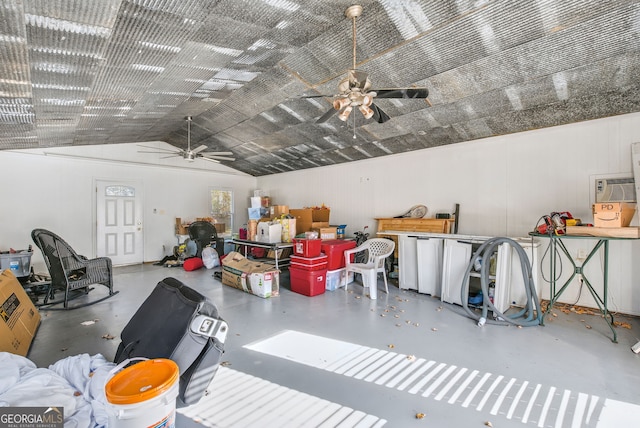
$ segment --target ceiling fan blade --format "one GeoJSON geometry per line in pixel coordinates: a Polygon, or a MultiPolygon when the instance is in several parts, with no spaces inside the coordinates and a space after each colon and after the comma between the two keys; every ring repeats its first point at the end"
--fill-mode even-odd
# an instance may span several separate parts
{"type": "Polygon", "coordinates": [[[303,98],[301,99],[309,98],[332,98],[336,95],[329,95],[323,94],[321,95],[304,95],[299,98],[303,98]]]}
{"type": "Polygon", "coordinates": [[[231,157],[217,156],[199,156],[197,157],[201,157],[205,159],[223,160],[226,161],[235,161],[235,158],[231,157]]]}
{"type": "Polygon", "coordinates": [[[210,157],[227,156],[231,156],[234,154],[231,152],[227,151],[225,152],[205,152],[198,154],[201,156],[210,157]]]}
{"type": "Polygon", "coordinates": [[[192,153],[196,154],[202,151],[207,149],[209,147],[205,145],[200,145],[200,146],[192,150],[192,153]]]}
{"type": "Polygon", "coordinates": [[[220,163],[220,161],[215,159],[207,158],[208,157],[199,156],[199,158],[210,162],[216,163],[220,163]]]}
{"type": "Polygon", "coordinates": [[[390,120],[390,117],[381,109],[374,103],[372,103],[370,107],[374,112],[374,115],[371,117],[379,123],[384,123],[389,120],[390,120]]]}
{"type": "Polygon", "coordinates": [[[377,93],[377,98],[399,98],[403,99],[420,98],[428,98],[429,92],[427,88],[394,88],[392,89],[379,89],[373,90],[377,93]]]}
{"type": "Polygon", "coordinates": [[[175,155],[179,155],[182,153],[178,151],[159,152],[157,151],[138,151],[138,153],[144,153],[159,154],[166,155],[172,153],[175,155]]]}
{"type": "Polygon", "coordinates": [[[322,115],[316,122],[317,123],[323,123],[330,119],[337,111],[335,108],[330,108],[327,112],[322,115]]]}
{"type": "MultiPolygon", "coordinates": [[[[177,148],[173,149],[168,149],[160,147],[152,147],[140,145],[138,145],[138,147],[154,150],[160,150],[164,152],[179,153],[181,150],[177,148]]],[[[138,151],[142,153],[144,152],[140,151],[138,151]]],[[[158,152],[153,152],[156,153],[160,153],[158,152]]]]}

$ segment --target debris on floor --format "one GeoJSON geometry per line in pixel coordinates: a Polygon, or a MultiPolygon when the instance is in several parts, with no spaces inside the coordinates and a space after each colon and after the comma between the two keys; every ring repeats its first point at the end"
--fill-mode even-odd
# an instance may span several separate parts
{"type": "MultiPolygon", "coordinates": [[[[554,310],[558,310],[566,314],[571,314],[603,316],[601,312],[598,309],[565,303],[558,303],[556,302],[553,307],[554,310]]],[[[628,322],[622,321],[614,321],[613,324],[616,327],[620,327],[628,329],[632,329],[632,325],[628,322]]],[[[541,309],[546,312],[549,303],[548,299],[541,301],[541,309]]],[[[621,314],[616,314],[617,317],[633,317],[633,315],[621,314]]],[[[558,317],[557,313],[551,311],[552,317],[558,317]]],[[[581,318],[580,322],[585,322],[585,320],[581,318]]],[[[585,325],[586,328],[592,328],[588,325],[585,325]]]]}
{"type": "Polygon", "coordinates": [[[627,329],[631,329],[632,327],[630,323],[626,322],[614,321],[613,325],[614,324],[617,327],[622,327],[627,329]]]}

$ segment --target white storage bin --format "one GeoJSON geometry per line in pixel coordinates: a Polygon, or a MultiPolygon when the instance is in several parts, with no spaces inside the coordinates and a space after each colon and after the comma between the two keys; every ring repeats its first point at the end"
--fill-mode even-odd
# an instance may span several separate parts
{"type": "MultiPolygon", "coordinates": [[[[346,268],[342,268],[330,271],[327,271],[326,280],[326,290],[333,291],[339,288],[344,286],[344,280],[346,272],[346,268]]],[[[350,272],[346,283],[350,283],[354,281],[354,272],[350,272]]]]}

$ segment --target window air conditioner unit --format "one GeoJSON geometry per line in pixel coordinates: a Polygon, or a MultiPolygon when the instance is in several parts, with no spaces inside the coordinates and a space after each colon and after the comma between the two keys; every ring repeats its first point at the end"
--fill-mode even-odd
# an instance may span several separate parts
{"type": "Polygon", "coordinates": [[[636,203],[636,195],[634,178],[629,177],[627,178],[611,178],[595,179],[595,199],[596,203],[607,202],[621,202],[636,203]]]}

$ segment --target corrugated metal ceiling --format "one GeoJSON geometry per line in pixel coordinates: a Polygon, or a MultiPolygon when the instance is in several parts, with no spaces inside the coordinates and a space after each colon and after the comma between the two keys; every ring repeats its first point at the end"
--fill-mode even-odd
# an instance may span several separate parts
{"type": "Polygon", "coordinates": [[[0,150],[136,142],[162,140],[182,149],[187,146],[186,116],[194,116],[190,143],[207,145],[210,151],[232,151],[236,160],[222,162],[231,167],[256,176],[333,164],[632,112],[640,111],[640,4],[636,1],[575,0],[495,1],[365,0],[363,15],[357,19],[357,67],[367,72],[376,88],[424,86],[430,90],[429,100],[377,99],[375,103],[393,118],[382,125],[355,113],[355,139],[352,119],[343,123],[335,116],[323,124],[314,122],[331,107],[331,98],[300,98],[304,95],[333,94],[351,66],[351,22],[343,13],[353,1],[296,0],[4,0],[0,8],[0,150]]]}

